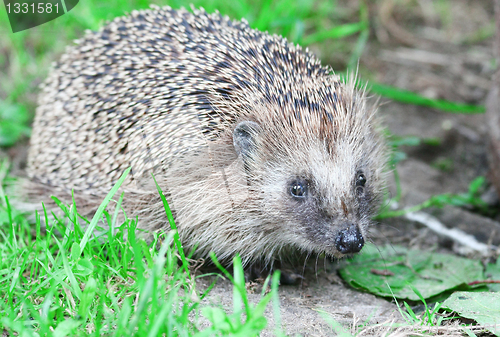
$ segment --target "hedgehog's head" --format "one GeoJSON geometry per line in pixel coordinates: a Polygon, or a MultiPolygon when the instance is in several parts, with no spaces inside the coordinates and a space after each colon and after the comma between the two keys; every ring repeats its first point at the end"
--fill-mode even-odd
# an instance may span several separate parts
{"type": "Polygon", "coordinates": [[[295,247],[308,252],[324,253],[337,257],[359,252],[366,241],[366,230],[379,204],[383,187],[382,174],[386,155],[385,148],[373,116],[373,110],[366,107],[364,97],[352,89],[348,89],[343,85],[336,87],[323,85],[320,90],[313,91],[315,96],[302,92],[301,96],[292,97],[294,105],[279,103],[259,107],[259,111],[252,114],[253,120],[241,120],[233,130],[233,144],[239,158],[243,163],[250,188],[259,204],[258,209],[268,223],[262,224],[262,232],[276,236],[275,244],[295,247]]]}

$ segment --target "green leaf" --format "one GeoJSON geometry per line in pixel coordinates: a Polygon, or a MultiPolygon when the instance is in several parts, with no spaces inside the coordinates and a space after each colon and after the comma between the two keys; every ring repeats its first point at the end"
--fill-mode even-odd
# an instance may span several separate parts
{"type": "Polygon", "coordinates": [[[79,258],[81,253],[79,244],[75,242],[74,242],[71,247],[71,251],[70,256],[71,261],[75,261],[79,258]]]}
{"type": "Polygon", "coordinates": [[[419,137],[411,136],[407,136],[403,137],[399,136],[392,136],[389,143],[392,147],[407,146],[417,146],[421,144],[421,140],[419,137]]]}
{"type": "MultiPolygon", "coordinates": [[[[358,78],[357,81],[357,87],[362,89],[367,88],[371,92],[403,103],[429,107],[453,113],[472,114],[479,114],[485,112],[485,106],[465,104],[461,103],[438,99],[432,99],[413,92],[392,86],[387,85],[374,82],[367,82],[358,78]]],[[[336,72],[344,81],[348,81],[349,76],[341,72],[336,72]]]]}
{"type": "Polygon", "coordinates": [[[159,332],[168,316],[171,309],[171,308],[168,307],[170,306],[164,305],[160,312],[157,316],[154,323],[151,328],[149,332],[148,337],[153,337],[158,336],[161,334],[159,332]]]}
{"type": "MultiPolygon", "coordinates": [[[[494,280],[496,281],[500,281],[500,258],[497,258],[496,264],[490,263],[486,266],[485,274],[488,279],[494,280]]],[[[500,292],[500,283],[495,283],[497,284],[488,284],[488,287],[490,290],[500,292]]]]}
{"type": "Polygon", "coordinates": [[[246,297],[246,292],[244,274],[241,259],[238,255],[233,258],[233,271],[234,275],[233,296],[233,312],[236,313],[241,311],[244,304],[247,311],[247,315],[250,315],[248,304],[248,300],[246,297]]]}
{"type": "Polygon", "coordinates": [[[372,245],[367,245],[360,254],[353,259],[349,264],[340,270],[341,277],[352,286],[382,296],[393,297],[417,301],[422,298],[412,289],[416,289],[421,296],[426,299],[446,291],[459,288],[466,289],[473,289],[466,284],[470,282],[484,279],[481,263],[479,261],[471,260],[450,255],[417,250],[411,250],[398,246],[386,246],[379,250],[372,245]]]}
{"type": "Polygon", "coordinates": [[[457,312],[460,316],[474,320],[488,330],[500,337],[500,293],[482,292],[455,292],[443,303],[442,308],[457,312]]]}
{"type": "Polygon", "coordinates": [[[228,322],[229,320],[225,311],[219,308],[213,307],[206,307],[201,309],[202,315],[206,317],[213,325],[214,329],[220,330],[224,332],[230,332],[232,331],[230,323],[228,322]]]}
{"type": "Polygon", "coordinates": [[[161,199],[163,204],[166,215],[171,228],[174,232],[174,241],[182,262],[183,267],[186,273],[190,279],[192,278],[189,269],[189,264],[187,261],[181,241],[177,229],[174,218],[169,205],[165,197],[161,188],[158,184],[154,176],[153,177],[154,181],[161,199]]]}
{"type": "Polygon", "coordinates": [[[131,169],[130,167],[124,171],[122,175],[105,198],[94,215],[80,243],[80,251],[83,251],[93,232],[97,224],[100,220],[103,213],[111,199],[116,193],[126,178],[131,169]]]}
{"type": "Polygon", "coordinates": [[[94,299],[97,288],[97,284],[94,278],[90,277],[85,286],[82,296],[79,309],[78,312],[81,317],[87,317],[88,313],[88,311],[94,299]]]}
{"type": "Polygon", "coordinates": [[[125,336],[128,323],[130,322],[130,320],[132,313],[132,307],[130,303],[130,298],[126,297],[125,296],[121,310],[117,310],[118,314],[117,321],[117,326],[115,335],[118,336],[122,335],[125,336]]]}
{"type": "Polygon", "coordinates": [[[454,112],[468,114],[476,114],[485,112],[485,106],[472,105],[442,100],[428,98],[418,94],[402,89],[390,86],[372,82],[370,82],[369,87],[370,91],[376,94],[401,102],[416,105],[425,106],[450,112],[454,112]]]}
{"type": "Polygon", "coordinates": [[[275,324],[275,335],[279,337],[285,336],[281,320],[281,316],[278,290],[281,273],[278,269],[273,274],[271,282],[271,292],[273,304],[273,313],[275,324]]]}
{"type": "Polygon", "coordinates": [[[73,295],[80,299],[82,295],[81,289],[79,287],[79,283],[76,279],[68,260],[66,255],[67,253],[64,249],[63,245],[58,241],[60,240],[55,239],[60,251],[60,255],[62,259],[63,263],[64,270],[70,282],[73,295]]]}
{"type": "Polygon", "coordinates": [[[60,323],[55,329],[52,335],[54,337],[65,337],[69,335],[72,331],[82,324],[82,321],[80,321],[69,318],[60,323]]]}
{"type": "Polygon", "coordinates": [[[406,159],[407,157],[406,153],[399,151],[394,151],[392,154],[392,156],[391,161],[393,165],[395,165],[400,162],[406,159]]]}
{"type": "Polygon", "coordinates": [[[430,207],[436,207],[441,208],[447,205],[460,206],[465,206],[469,205],[481,208],[483,208],[487,206],[483,200],[478,195],[484,181],[482,177],[477,177],[471,184],[467,193],[455,194],[444,194],[431,196],[429,199],[420,204],[403,209],[393,211],[391,210],[385,210],[375,217],[378,219],[400,216],[412,212],[418,211],[430,207]]]}
{"type": "Polygon", "coordinates": [[[486,181],[485,177],[481,176],[479,176],[472,181],[469,186],[469,194],[474,194],[478,193],[481,188],[485,185],[486,181]]]}
{"type": "Polygon", "coordinates": [[[327,30],[322,30],[305,37],[301,42],[302,45],[308,45],[314,43],[323,41],[327,39],[337,39],[349,36],[357,33],[365,29],[368,25],[364,22],[358,22],[356,23],[351,23],[337,26],[331,29],[327,30]]]}
{"type": "Polygon", "coordinates": [[[264,312],[267,306],[267,305],[272,298],[272,294],[270,293],[261,299],[261,300],[253,309],[252,314],[252,318],[253,318],[261,316],[263,317],[264,316],[264,312]]]}
{"type": "Polygon", "coordinates": [[[77,262],[76,267],[75,274],[77,274],[81,276],[85,276],[89,275],[93,272],[94,268],[94,266],[90,260],[86,259],[81,259],[77,262]]]}

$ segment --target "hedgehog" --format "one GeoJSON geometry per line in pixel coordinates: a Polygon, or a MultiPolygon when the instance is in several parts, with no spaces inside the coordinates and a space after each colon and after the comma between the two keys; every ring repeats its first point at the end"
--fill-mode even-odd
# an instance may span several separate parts
{"type": "Polygon", "coordinates": [[[123,207],[127,215],[139,218],[138,226],[150,233],[170,229],[152,174],[163,190],[172,209],[184,248],[203,258],[214,252],[219,260],[229,263],[237,253],[245,264],[280,261],[296,253],[315,254],[338,258],[359,252],[367,239],[366,235],[383,194],[386,150],[374,104],[369,106],[364,90],[356,90],[354,80],[343,80],[311,53],[279,36],[252,29],[246,20],[233,21],[217,12],[210,14],[202,9],[192,10],[152,7],[115,19],[96,32],[89,32],[66,51],[42,85],[34,121],[27,170],[30,196],[53,195],[69,201],[73,190],[79,207],[94,211],[127,167],[132,169],[121,188],[125,195],[123,207]]]}

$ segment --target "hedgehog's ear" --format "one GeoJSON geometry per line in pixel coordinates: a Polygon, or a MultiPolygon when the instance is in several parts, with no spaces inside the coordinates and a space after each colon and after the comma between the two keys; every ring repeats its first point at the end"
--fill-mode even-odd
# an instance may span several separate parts
{"type": "Polygon", "coordinates": [[[233,132],[233,144],[238,156],[242,156],[244,160],[250,156],[255,149],[256,137],[260,133],[261,127],[257,123],[250,121],[243,121],[238,124],[235,128],[233,132]]]}

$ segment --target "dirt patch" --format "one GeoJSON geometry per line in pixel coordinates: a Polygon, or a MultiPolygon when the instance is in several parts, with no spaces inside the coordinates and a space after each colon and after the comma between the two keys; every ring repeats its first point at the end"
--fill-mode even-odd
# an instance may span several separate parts
{"type": "MultiPolygon", "coordinates": [[[[305,336],[324,336],[356,331],[359,325],[373,325],[388,322],[404,322],[395,304],[367,293],[362,293],[345,286],[335,272],[338,264],[327,261],[321,261],[319,268],[315,261],[310,261],[304,271],[304,280],[297,286],[279,286],[280,314],[283,327],[287,334],[294,336],[298,334],[305,336]],[[341,324],[343,327],[332,327],[325,321],[325,316],[330,318],[341,324]]],[[[232,295],[232,284],[226,280],[218,280],[217,285],[213,288],[205,302],[216,306],[220,306],[229,311],[232,311],[232,295]]],[[[272,336],[277,324],[272,309],[272,305],[269,305],[266,314],[268,325],[262,336],[272,336]]],[[[259,302],[261,286],[257,285],[254,291],[250,293],[249,300],[255,304],[259,302]]],[[[210,279],[200,280],[199,286],[204,287],[208,286],[210,279]]]]}

